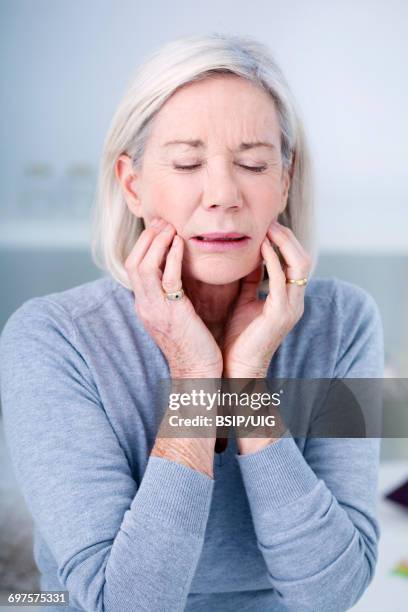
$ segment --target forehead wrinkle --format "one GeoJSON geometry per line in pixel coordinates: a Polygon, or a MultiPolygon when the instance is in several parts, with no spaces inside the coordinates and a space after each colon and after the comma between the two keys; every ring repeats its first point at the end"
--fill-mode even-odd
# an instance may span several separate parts
{"type": "Polygon", "coordinates": [[[188,147],[195,150],[206,150],[209,146],[204,140],[212,140],[219,146],[226,142],[234,142],[234,146],[225,146],[230,153],[246,151],[257,148],[262,148],[275,151],[280,149],[275,141],[275,131],[272,126],[270,117],[257,117],[254,123],[254,117],[240,116],[234,113],[230,113],[225,115],[229,120],[220,123],[219,118],[215,117],[210,114],[203,123],[209,138],[189,137],[174,138],[161,145],[165,148],[181,146],[188,147]],[[241,134],[241,142],[235,146],[235,142],[237,142],[236,134],[241,134]]]}
{"type": "MultiPolygon", "coordinates": [[[[275,145],[275,149],[280,150],[280,141],[276,110],[272,99],[262,90],[236,76],[229,77],[211,79],[189,84],[175,93],[160,111],[155,123],[167,128],[168,124],[185,125],[182,134],[164,130],[170,138],[169,142],[179,142],[178,146],[197,151],[213,147],[224,147],[230,152],[242,150],[249,150],[250,146],[242,146],[243,143],[265,141],[275,145]]],[[[165,151],[168,145],[163,143],[166,138],[159,138],[158,145],[165,151]]]]}
{"type": "MultiPolygon", "coordinates": [[[[265,148],[276,149],[276,145],[266,140],[254,140],[250,141],[242,141],[235,151],[244,151],[255,148],[265,148]]],[[[207,148],[205,144],[202,140],[198,139],[176,139],[167,142],[162,145],[164,147],[179,145],[183,145],[188,146],[194,148],[207,148]]],[[[232,151],[232,147],[227,147],[228,149],[232,151]]]]}

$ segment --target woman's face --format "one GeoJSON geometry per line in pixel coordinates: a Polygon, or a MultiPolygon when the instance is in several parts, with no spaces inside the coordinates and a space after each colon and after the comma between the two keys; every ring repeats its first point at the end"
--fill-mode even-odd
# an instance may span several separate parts
{"type": "Polygon", "coordinates": [[[178,234],[184,239],[183,275],[212,284],[225,284],[241,278],[253,270],[262,259],[260,247],[270,224],[285,207],[289,185],[288,173],[283,171],[280,150],[280,132],[277,115],[271,98],[262,90],[242,78],[224,75],[186,85],[173,94],[156,115],[143,157],[141,171],[136,173],[132,186],[136,197],[133,203],[133,212],[144,219],[147,228],[155,215],[162,217],[174,225],[178,234]],[[193,238],[206,233],[235,231],[250,237],[237,248],[209,250],[193,238]]]}

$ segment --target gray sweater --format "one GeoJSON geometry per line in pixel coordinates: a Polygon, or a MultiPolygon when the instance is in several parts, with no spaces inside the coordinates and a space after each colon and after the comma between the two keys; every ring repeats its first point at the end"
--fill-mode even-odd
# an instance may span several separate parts
{"type": "MultiPolygon", "coordinates": [[[[9,317],[0,339],[0,382],[6,439],[17,479],[34,522],[34,555],[40,571],[42,590],[69,590],[71,611],[145,612],[263,612],[280,610],[323,612],[348,610],[361,596],[374,577],[380,529],[375,515],[380,438],[294,438],[290,433],[256,453],[239,456],[235,438],[230,438],[226,450],[214,456],[214,478],[167,459],[149,456],[159,425],[155,407],[158,379],[169,377],[168,362],[136,316],[133,293],[107,277],[71,289],[28,300],[9,317]]],[[[313,278],[305,289],[305,313],[272,357],[268,377],[307,378],[383,378],[384,359],[382,323],[376,303],[366,291],[342,280],[313,278]]]]}

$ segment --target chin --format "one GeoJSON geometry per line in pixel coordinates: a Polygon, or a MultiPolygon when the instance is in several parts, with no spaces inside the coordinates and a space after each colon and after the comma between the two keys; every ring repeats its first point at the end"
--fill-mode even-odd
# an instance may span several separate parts
{"type": "Polygon", "coordinates": [[[255,267],[249,263],[245,266],[245,262],[233,262],[229,261],[224,263],[217,262],[210,266],[208,262],[190,266],[186,273],[195,280],[214,285],[225,285],[239,280],[249,273],[255,267]]]}

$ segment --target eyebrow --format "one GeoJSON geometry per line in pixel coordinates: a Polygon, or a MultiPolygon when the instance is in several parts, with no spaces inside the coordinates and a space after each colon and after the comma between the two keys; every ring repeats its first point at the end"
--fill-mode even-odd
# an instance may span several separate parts
{"type": "MultiPolygon", "coordinates": [[[[201,148],[205,147],[203,141],[199,140],[188,139],[186,140],[172,140],[164,143],[163,147],[167,147],[173,145],[177,145],[182,144],[190,146],[196,148],[201,148]]],[[[262,147],[266,147],[276,149],[275,145],[269,142],[259,141],[253,142],[242,142],[239,146],[237,150],[242,151],[248,150],[254,148],[262,147]]]]}

